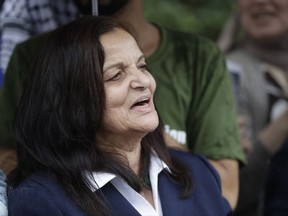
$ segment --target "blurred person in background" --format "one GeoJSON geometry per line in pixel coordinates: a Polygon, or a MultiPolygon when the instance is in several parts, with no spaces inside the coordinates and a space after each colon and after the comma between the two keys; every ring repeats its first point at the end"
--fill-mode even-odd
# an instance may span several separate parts
{"type": "MultiPolygon", "coordinates": [[[[0,32],[1,30],[0,39],[0,72],[4,78],[5,72],[11,55],[16,44],[21,42],[32,36],[45,32],[47,32],[72,21],[83,14],[91,14],[91,0],[62,0],[58,1],[48,0],[5,0],[0,12],[0,32]]],[[[0,78],[0,88],[2,83],[0,78]]]]}
{"type": "Polygon", "coordinates": [[[7,205],[7,199],[6,188],[6,184],[5,179],[6,181],[6,176],[4,172],[1,169],[0,171],[0,216],[8,216],[7,205]]]}
{"type": "MultiPolygon", "coordinates": [[[[240,172],[240,186],[239,201],[235,213],[236,216],[254,216],[262,214],[263,208],[261,201],[264,195],[264,187],[270,158],[280,149],[287,138],[288,130],[288,37],[288,0],[237,0],[236,29],[238,30],[236,34],[232,34],[232,41],[236,42],[227,50],[227,57],[228,65],[233,65],[239,73],[239,87],[236,95],[238,107],[239,122],[240,128],[245,133],[241,140],[246,153],[248,163],[240,172]],[[247,146],[247,138],[250,138],[247,146]]],[[[230,70],[234,70],[229,66],[230,70]]]]}

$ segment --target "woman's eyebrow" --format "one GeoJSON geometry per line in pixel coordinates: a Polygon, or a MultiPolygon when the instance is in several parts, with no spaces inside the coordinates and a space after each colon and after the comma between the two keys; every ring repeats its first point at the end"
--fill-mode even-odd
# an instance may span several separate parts
{"type": "Polygon", "coordinates": [[[143,53],[138,59],[138,62],[142,60],[145,60],[145,57],[143,53]]]}
{"type": "MultiPolygon", "coordinates": [[[[104,70],[104,72],[112,68],[119,67],[123,67],[124,66],[122,62],[116,62],[112,64],[107,66],[108,67],[104,68],[103,72],[104,70]]],[[[137,62],[142,61],[140,60],[145,60],[145,57],[143,53],[138,59],[137,62]]]]}
{"type": "Polygon", "coordinates": [[[121,62],[118,62],[114,63],[110,65],[109,64],[106,68],[105,67],[103,71],[105,72],[106,71],[112,68],[119,67],[123,66],[123,63],[121,62]]]}

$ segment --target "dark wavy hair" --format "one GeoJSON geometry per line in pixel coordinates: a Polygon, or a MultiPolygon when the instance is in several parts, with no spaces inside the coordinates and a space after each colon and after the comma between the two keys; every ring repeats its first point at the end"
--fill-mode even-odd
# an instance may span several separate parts
{"type": "Polygon", "coordinates": [[[43,172],[57,180],[66,192],[82,210],[90,216],[101,215],[109,215],[109,210],[106,205],[104,196],[91,192],[91,186],[84,172],[91,176],[93,171],[103,171],[113,173],[125,179],[129,185],[137,191],[141,191],[141,180],[149,173],[150,153],[152,148],[170,168],[174,174],[169,176],[183,186],[182,197],[186,197],[192,192],[192,180],[185,167],[170,156],[164,142],[161,125],[153,132],[145,136],[142,141],[140,176],[136,175],[128,165],[124,158],[114,153],[108,152],[97,142],[96,137],[99,129],[105,103],[105,94],[103,80],[103,66],[105,59],[104,51],[100,41],[100,36],[119,28],[127,29],[108,18],[103,17],[85,16],[73,22],[57,29],[48,34],[48,37],[32,63],[30,75],[19,105],[14,128],[17,146],[18,165],[8,177],[8,182],[12,189],[18,185],[31,174],[38,172],[43,172]]]}

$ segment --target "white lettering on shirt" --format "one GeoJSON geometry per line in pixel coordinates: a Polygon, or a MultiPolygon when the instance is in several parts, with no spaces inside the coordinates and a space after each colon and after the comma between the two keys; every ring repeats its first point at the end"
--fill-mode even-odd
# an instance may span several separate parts
{"type": "Polygon", "coordinates": [[[165,128],[165,132],[175,139],[178,143],[185,145],[186,143],[186,132],[184,131],[180,131],[175,129],[171,129],[169,125],[165,125],[164,128],[165,128]]]}

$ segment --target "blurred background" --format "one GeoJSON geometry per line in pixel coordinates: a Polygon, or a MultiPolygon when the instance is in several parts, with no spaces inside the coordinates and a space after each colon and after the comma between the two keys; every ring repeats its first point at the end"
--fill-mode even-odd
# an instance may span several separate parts
{"type": "Polygon", "coordinates": [[[203,36],[205,36],[215,41],[216,41],[223,26],[230,16],[233,10],[234,5],[234,1],[228,0],[144,0],[144,9],[146,17],[150,20],[168,27],[185,31],[189,32],[193,32],[203,36]]]}

